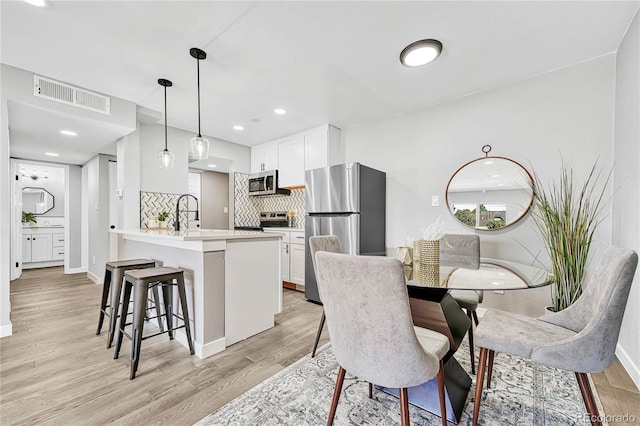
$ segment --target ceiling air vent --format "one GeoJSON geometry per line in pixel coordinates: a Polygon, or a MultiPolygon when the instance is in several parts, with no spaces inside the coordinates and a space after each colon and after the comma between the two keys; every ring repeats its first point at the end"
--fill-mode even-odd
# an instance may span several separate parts
{"type": "Polygon", "coordinates": [[[39,76],[34,75],[34,94],[35,96],[97,112],[110,115],[110,99],[109,97],[98,94],[63,83],[39,76]]]}

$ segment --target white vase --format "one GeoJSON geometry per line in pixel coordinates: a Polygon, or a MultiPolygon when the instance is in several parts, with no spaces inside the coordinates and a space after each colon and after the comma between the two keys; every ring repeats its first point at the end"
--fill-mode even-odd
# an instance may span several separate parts
{"type": "Polygon", "coordinates": [[[147,228],[157,228],[158,226],[158,221],[155,219],[149,219],[147,223],[147,228]]]}
{"type": "Polygon", "coordinates": [[[159,221],[159,227],[162,228],[167,228],[168,226],[168,221],[164,220],[166,221],[159,221]]]}

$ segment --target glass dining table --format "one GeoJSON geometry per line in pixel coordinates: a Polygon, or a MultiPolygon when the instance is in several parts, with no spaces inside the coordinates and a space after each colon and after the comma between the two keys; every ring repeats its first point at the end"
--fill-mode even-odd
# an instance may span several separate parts
{"type": "MultiPolygon", "coordinates": [[[[414,325],[438,331],[449,338],[450,349],[444,359],[444,366],[447,419],[455,423],[459,421],[472,382],[470,377],[453,356],[458,349],[466,333],[471,325],[471,321],[450,294],[448,290],[474,290],[478,291],[517,290],[546,286],[553,282],[553,275],[543,269],[515,262],[497,259],[481,258],[479,264],[476,257],[475,267],[423,264],[416,262],[404,266],[410,303],[414,325]]],[[[409,402],[440,416],[438,393],[436,380],[409,389],[409,402]]],[[[382,389],[387,392],[397,395],[397,389],[382,389]]]]}

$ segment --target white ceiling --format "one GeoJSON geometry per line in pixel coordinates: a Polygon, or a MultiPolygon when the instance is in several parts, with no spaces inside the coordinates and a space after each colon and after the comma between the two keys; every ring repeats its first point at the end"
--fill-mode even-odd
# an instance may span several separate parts
{"type": "MultiPolygon", "coordinates": [[[[203,48],[209,57],[201,62],[202,134],[250,146],[327,123],[345,128],[413,110],[615,52],[640,5],[640,1],[501,1],[325,2],[109,1],[51,1],[47,8],[36,8],[21,1],[0,1],[2,43],[0,62],[95,91],[122,98],[158,111],[163,111],[162,87],[157,84],[158,77],[172,80],[174,85],[167,90],[169,125],[194,132],[197,128],[196,61],[188,53],[191,47],[203,48]],[[422,38],[436,38],[444,44],[443,54],[434,64],[410,70],[399,63],[398,56],[405,45],[422,38]],[[288,109],[288,115],[278,117],[271,112],[276,106],[288,109]],[[246,127],[242,133],[231,129],[236,123],[246,127]]],[[[42,133],[54,131],[30,117],[39,111],[13,104],[10,109],[10,127],[36,152],[42,133]]],[[[105,137],[95,143],[95,150],[112,135],[106,129],[98,129],[105,137]]],[[[47,136],[47,146],[58,144],[55,138],[47,136]]],[[[32,155],[26,146],[19,156],[32,155]]],[[[59,160],[74,163],[72,156],[59,160]]]]}

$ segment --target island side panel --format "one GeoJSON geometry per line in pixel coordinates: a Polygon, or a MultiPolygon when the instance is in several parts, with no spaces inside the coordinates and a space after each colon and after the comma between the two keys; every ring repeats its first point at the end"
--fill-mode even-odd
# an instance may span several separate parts
{"type": "MultiPolygon", "coordinates": [[[[146,258],[155,260],[165,266],[177,267],[185,270],[185,285],[190,316],[190,320],[196,355],[201,358],[205,358],[225,349],[224,326],[224,286],[225,280],[224,251],[218,251],[206,252],[174,247],[165,245],[166,241],[161,241],[157,244],[132,240],[125,237],[119,245],[118,255],[119,259],[136,258],[146,258]]],[[[186,345],[186,337],[180,329],[176,337],[178,341],[186,345]]],[[[177,295],[174,290],[174,299],[177,303],[177,295]]]]}
{"type": "Polygon", "coordinates": [[[227,346],[273,327],[275,323],[274,315],[280,312],[282,304],[282,288],[280,274],[280,237],[271,239],[233,240],[228,240],[225,255],[225,275],[226,279],[225,300],[225,336],[227,346]]]}

